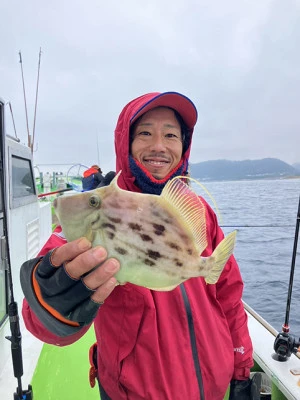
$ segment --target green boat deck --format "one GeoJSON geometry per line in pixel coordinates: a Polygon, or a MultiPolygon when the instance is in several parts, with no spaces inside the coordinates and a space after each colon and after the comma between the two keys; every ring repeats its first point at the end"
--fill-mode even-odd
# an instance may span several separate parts
{"type": "Polygon", "coordinates": [[[93,327],[92,326],[82,338],[72,345],[61,347],[45,344],[42,349],[31,384],[33,389],[34,400],[66,400],[70,399],[77,400],[100,400],[98,386],[91,388],[89,382],[89,361],[88,356],[90,347],[95,341],[95,336],[93,327]]]}
{"type": "MultiPolygon", "coordinates": [[[[60,347],[44,344],[35,371],[32,381],[34,400],[65,400],[70,399],[77,400],[99,400],[100,396],[98,386],[91,388],[89,382],[89,361],[88,356],[90,347],[95,341],[95,336],[93,327],[91,327],[87,333],[78,341],[70,346],[60,347]]],[[[272,383],[272,400],[284,400],[286,399],[278,389],[276,385],[272,383]]],[[[261,371],[257,363],[252,371],[261,371]]],[[[228,393],[227,393],[224,400],[228,400],[228,393]]]]}

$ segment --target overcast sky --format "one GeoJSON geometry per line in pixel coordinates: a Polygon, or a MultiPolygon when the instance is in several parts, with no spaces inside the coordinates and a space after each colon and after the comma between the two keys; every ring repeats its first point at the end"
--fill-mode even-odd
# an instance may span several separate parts
{"type": "MultiPolygon", "coordinates": [[[[178,91],[190,97],[198,108],[199,118],[196,126],[191,157],[191,162],[219,159],[237,160],[275,157],[292,164],[300,160],[300,0],[136,0],[34,1],[2,0],[0,4],[0,97],[11,103],[18,137],[27,144],[27,131],[19,50],[22,55],[30,133],[32,133],[40,46],[42,50],[36,122],[34,164],[79,163],[87,165],[100,162],[104,172],[115,168],[113,133],[118,115],[125,104],[135,97],[150,91],[178,91]]],[[[6,110],[7,132],[14,135],[11,113],[7,105],[6,110]]]]}

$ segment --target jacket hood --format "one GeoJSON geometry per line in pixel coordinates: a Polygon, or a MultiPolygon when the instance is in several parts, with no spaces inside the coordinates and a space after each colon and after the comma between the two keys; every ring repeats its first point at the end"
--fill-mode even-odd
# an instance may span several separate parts
{"type": "Polygon", "coordinates": [[[129,158],[130,126],[135,120],[148,111],[154,108],[161,106],[169,107],[174,109],[180,114],[188,129],[188,136],[189,143],[186,150],[182,156],[183,162],[187,162],[189,158],[194,127],[197,121],[197,110],[192,101],[182,94],[175,92],[166,92],[162,93],[156,92],[152,92],[141,96],[131,101],[124,107],[118,119],[115,132],[116,173],[122,170],[122,172],[118,180],[118,184],[121,188],[133,191],[140,191],[140,189],[134,184],[135,180],[130,168],[129,158]]]}

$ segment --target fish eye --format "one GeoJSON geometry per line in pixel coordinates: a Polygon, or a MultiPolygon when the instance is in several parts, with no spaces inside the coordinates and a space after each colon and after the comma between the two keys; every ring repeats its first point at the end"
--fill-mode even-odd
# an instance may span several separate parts
{"type": "Polygon", "coordinates": [[[101,200],[98,196],[94,195],[92,195],[89,199],[89,205],[94,208],[96,208],[100,206],[101,204],[101,200]]]}

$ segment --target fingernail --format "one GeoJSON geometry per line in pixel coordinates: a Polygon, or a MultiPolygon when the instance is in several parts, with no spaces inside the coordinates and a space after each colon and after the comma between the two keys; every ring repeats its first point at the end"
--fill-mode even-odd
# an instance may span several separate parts
{"type": "Polygon", "coordinates": [[[106,272],[110,272],[110,273],[114,272],[118,270],[119,266],[118,262],[114,260],[110,260],[106,266],[105,264],[105,270],[106,272]]]}
{"type": "Polygon", "coordinates": [[[107,252],[105,248],[101,247],[95,247],[92,251],[94,256],[96,256],[98,258],[103,258],[107,257],[107,252]]]}
{"type": "Polygon", "coordinates": [[[117,283],[115,278],[113,278],[109,280],[107,284],[109,287],[114,286],[114,287],[118,285],[118,283],[117,283]]]}
{"type": "Polygon", "coordinates": [[[90,248],[91,246],[90,240],[89,242],[85,237],[84,237],[80,239],[78,243],[79,250],[86,250],[90,248]]]}

